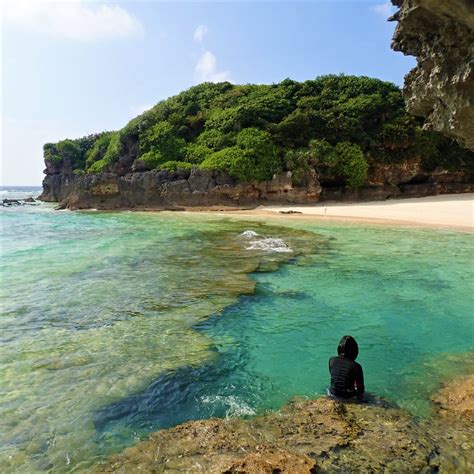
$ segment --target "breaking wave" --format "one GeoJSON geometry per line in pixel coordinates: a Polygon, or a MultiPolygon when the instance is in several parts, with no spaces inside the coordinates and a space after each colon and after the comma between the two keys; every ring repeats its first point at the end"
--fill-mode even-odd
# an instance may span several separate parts
{"type": "Polygon", "coordinates": [[[250,239],[258,236],[258,233],[254,232],[256,231],[249,230],[247,230],[238,235],[241,238],[250,239]]]}
{"type": "Polygon", "coordinates": [[[268,252],[283,253],[290,253],[294,251],[280,238],[267,237],[259,236],[259,234],[251,230],[247,230],[238,235],[241,238],[247,239],[249,241],[249,245],[244,249],[249,250],[256,250],[268,252]]]}
{"type": "Polygon", "coordinates": [[[261,250],[269,252],[286,253],[290,253],[294,251],[280,238],[264,238],[259,240],[256,240],[249,245],[245,250],[261,250]]]}
{"type": "Polygon", "coordinates": [[[256,415],[256,411],[249,405],[237,397],[233,395],[228,396],[216,395],[211,396],[205,396],[201,397],[202,403],[226,407],[225,414],[226,418],[230,418],[248,416],[256,415]]]}

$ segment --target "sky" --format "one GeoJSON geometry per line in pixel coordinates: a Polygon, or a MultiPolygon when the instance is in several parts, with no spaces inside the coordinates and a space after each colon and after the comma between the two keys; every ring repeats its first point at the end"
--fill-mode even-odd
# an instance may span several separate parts
{"type": "Polygon", "coordinates": [[[233,2],[224,0],[211,2],[184,1],[108,2],[67,0],[52,2],[41,0],[2,0],[2,14],[2,160],[0,185],[40,185],[43,177],[42,145],[47,143],[123,127],[130,119],[162,100],[203,81],[217,82],[226,80],[236,83],[273,83],[288,78],[303,81],[325,74],[340,73],[371,76],[403,85],[403,76],[416,64],[414,59],[392,51],[389,47],[395,24],[386,21],[394,10],[390,2],[382,0],[362,1],[249,1],[233,2]]]}

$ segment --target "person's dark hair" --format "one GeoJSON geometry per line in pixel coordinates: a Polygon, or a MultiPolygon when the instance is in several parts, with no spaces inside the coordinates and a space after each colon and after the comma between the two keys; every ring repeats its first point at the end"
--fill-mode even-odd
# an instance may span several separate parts
{"type": "Polygon", "coordinates": [[[347,335],[343,336],[339,343],[337,350],[338,355],[342,355],[354,361],[357,357],[359,352],[358,345],[356,341],[352,336],[347,335]]]}

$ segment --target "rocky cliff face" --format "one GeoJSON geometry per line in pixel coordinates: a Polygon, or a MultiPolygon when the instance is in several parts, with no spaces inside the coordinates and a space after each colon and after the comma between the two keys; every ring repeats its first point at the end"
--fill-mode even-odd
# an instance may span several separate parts
{"type": "Polygon", "coordinates": [[[405,54],[416,56],[418,65],[405,78],[404,94],[409,112],[426,118],[425,128],[442,132],[461,141],[470,149],[474,149],[474,2],[470,0],[391,0],[400,10],[390,19],[399,21],[393,37],[392,48],[405,54]]]}
{"type": "Polygon", "coordinates": [[[111,173],[90,174],[82,176],[59,174],[47,175],[43,183],[42,201],[60,202],[61,207],[73,209],[89,208],[106,209],[130,208],[145,209],[175,209],[181,206],[251,206],[261,202],[303,202],[317,200],[322,189],[317,181],[304,188],[294,188],[291,184],[291,176],[285,175],[279,176],[269,182],[253,183],[239,183],[224,173],[196,169],[191,171],[181,171],[171,172],[164,170],[133,172],[122,175],[111,173]]]}
{"type": "Polygon", "coordinates": [[[290,172],[281,174],[266,182],[240,183],[222,172],[199,170],[170,172],[165,170],[133,171],[124,174],[106,173],[78,175],[73,172],[66,159],[60,168],[48,162],[41,200],[52,202],[59,202],[61,207],[76,209],[94,208],[103,209],[133,208],[140,209],[175,209],[180,207],[213,206],[254,206],[265,203],[312,203],[323,200],[380,200],[398,197],[414,197],[450,193],[471,192],[474,188],[471,174],[465,171],[450,172],[439,168],[431,172],[423,171],[420,159],[394,165],[375,165],[370,169],[368,184],[356,190],[343,186],[322,176],[311,176],[304,187],[294,186],[290,172]]]}

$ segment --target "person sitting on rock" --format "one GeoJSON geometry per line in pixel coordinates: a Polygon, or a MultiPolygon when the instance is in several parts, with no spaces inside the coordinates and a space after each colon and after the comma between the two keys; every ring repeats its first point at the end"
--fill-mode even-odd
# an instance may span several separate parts
{"type": "Polygon", "coordinates": [[[337,348],[338,356],[329,358],[329,370],[331,377],[331,384],[328,390],[328,395],[339,398],[348,399],[356,396],[361,402],[365,390],[362,366],[355,361],[359,351],[357,341],[351,336],[343,336],[337,348]]]}

